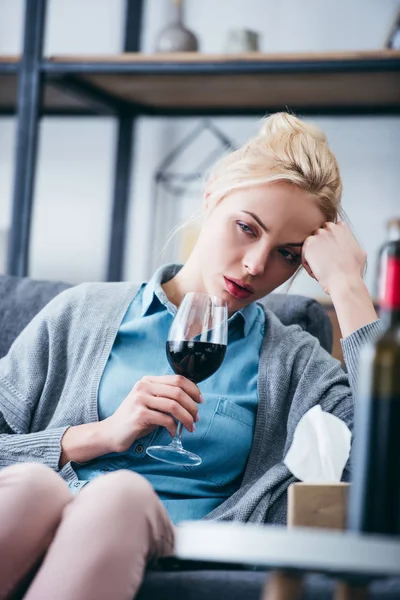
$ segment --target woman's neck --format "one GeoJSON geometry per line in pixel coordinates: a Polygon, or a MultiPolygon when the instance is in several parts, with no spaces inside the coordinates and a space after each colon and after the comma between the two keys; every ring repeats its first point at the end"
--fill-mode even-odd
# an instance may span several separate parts
{"type": "Polygon", "coordinates": [[[161,285],[169,301],[178,308],[186,293],[191,292],[205,292],[204,287],[200,275],[200,271],[196,263],[195,256],[192,254],[177,274],[172,279],[161,285]]]}

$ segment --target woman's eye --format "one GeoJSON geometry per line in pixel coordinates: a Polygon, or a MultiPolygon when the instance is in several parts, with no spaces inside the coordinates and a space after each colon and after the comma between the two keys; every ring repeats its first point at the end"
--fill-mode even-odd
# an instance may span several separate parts
{"type": "Polygon", "coordinates": [[[279,250],[279,251],[285,260],[291,264],[294,264],[300,261],[301,256],[297,254],[293,254],[286,250],[284,249],[279,250]]]}
{"type": "Polygon", "coordinates": [[[254,237],[256,235],[251,227],[244,223],[239,221],[237,221],[237,224],[241,231],[242,231],[245,233],[254,237]]]}

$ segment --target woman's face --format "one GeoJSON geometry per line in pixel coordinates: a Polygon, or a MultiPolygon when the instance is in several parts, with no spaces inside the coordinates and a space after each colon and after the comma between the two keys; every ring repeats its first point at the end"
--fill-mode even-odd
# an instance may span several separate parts
{"type": "Polygon", "coordinates": [[[289,183],[279,182],[235,191],[222,200],[214,209],[208,210],[206,201],[206,216],[196,246],[196,253],[201,272],[202,284],[207,292],[223,298],[227,301],[230,314],[261,298],[275,289],[290,278],[301,264],[302,242],[326,221],[322,212],[307,192],[289,183]]]}

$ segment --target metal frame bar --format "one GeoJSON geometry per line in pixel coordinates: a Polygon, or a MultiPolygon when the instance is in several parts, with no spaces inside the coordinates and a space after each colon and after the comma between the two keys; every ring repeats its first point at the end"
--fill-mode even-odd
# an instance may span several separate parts
{"type": "Polygon", "coordinates": [[[134,131],[133,117],[119,117],[118,123],[117,144],[116,143],[113,199],[112,216],[109,237],[109,248],[106,277],[108,281],[120,281],[123,276],[124,257],[126,236],[126,227],[130,188],[131,174],[132,148],[134,131]]]}
{"type": "MultiPolygon", "coordinates": [[[[39,110],[39,117],[74,117],[95,117],[101,115],[107,116],[108,113],[92,112],[94,111],[84,108],[68,109],[68,112],[62,109],[43,109],[43,108],[39,110]]],[[[16,113],[15,107],[2,107],[0,110],[0,118],[15,117],[16,113]]]]}
{"type": "MultiPolygon", "coordinates": [[[[290,109],[297,115],[317,117],[319,116],[346,117],[366,116],[377,117],[400,116],[400,106],[391,105],[351,106],[342,107],[332,106],[319,107],[301,106],[270,106],[266,104],[265,107],[247,107],[226,109],[220,108],[207,109],[194,107],[189,109],[177,108],[164,108],[156,109],[145,107],[135,109],[133,104],[132,111],[135,117],[139,116],[172,118],[215,117],[237,117],[248,116],[261,117],[268,113],[272,113],[290,109]]],[[[113,114],[108,108],[102,112],[98,104],[97,111],[93,108],[71,109],[39,109],[39,116],[52,117],[88,117],[107,116],[113,114]]],[[[16,114],[15,107],[0,107],[0,117],[10,117],[16,114]]]]}
{"type": "Polygon", "coordinates": [[[18,112],[18,118],[14,191],[9,249],[7,260],[7,274],[26,277],[28,270],[30,232],[37,154],[39,109],[42,93],[42,75],[40,71],[40,62],[43,50],[44,31],[47,0],[26,0],[23,56],[19,69],[18,112]]]}
{"type": "Polygon", "coordinates": [[[154,60],[142,62],[121,62],[101,61],[81,63],[69,62],[54,62],[50,60],[42,60],[42,68],[44,72],[61,74],[65,73],[72,74],[117,74],[124,73],[150,75],[204,75],[213,74],[221,76],[234,74],[305,73],[328,73],[365,72],[395,72],[400,70],[400,57],[381,57],[361,60],[357,59],[334,60],[330,59],[322,60],[288,61],[269,60],[263,61],[254,61],[234,60],[222,62],[199,61],[193,62],[166,62],[154,60]]]}
{"type": "Polygon", "coordinates": [[[0,75],[7,74],[15,74],[19,72],[20,68],[20,63],[18,62],[0,62],[0,75]]]}
{"type": "MultiPolygon", "coordinates": [[[[108,281],[120,281],[123,276],[124,258],[126,242],[126,227],[131,181],[131,165],[136,121],[135,114],[143,113],[142,107],[131,108],[129,115],[126,110],[121,110],[118,122],[118,136],[116,150],[113,201],[112,218],[109,242],[109,252],[106,277],[108,281]]],[[[141,25],[143,14],[144,0],[126,0],[126,10],[124,52],[131,52],[140,50],[141,25]]]]}
{"type": "Polygon", "coordinates": [[[141,115],[151,117],[181,118],[200,117],[236,117],[253,116],[258,117],[265,116],[266,113],[271,113],[290,110],[297,115],[311,116],[315,117],[320,116],[400,116],[400,105],[378,105],[380,104],[362,106],[356,105],[343,107],[334,105],[321,107],[319,106],[312,107],[308,106],[287,105],[273,106],[266,103],[264,107],[220,108],[205,108],[201,107],[181,108],[161,108],[147,107],[140,112],[141,115]]]}

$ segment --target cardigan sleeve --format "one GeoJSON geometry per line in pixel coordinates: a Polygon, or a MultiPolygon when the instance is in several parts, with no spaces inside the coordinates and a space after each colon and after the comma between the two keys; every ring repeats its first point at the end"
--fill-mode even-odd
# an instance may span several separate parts
{"type": "MultiPolygon", "coordinates": [[[[63,334],[57,326],[59,315],[70,308],[73,295],[68,289],[57,296],[36,315],[15,340],[8,352],[0,361],[0,468],[19,462],[40,462],[57,470],[61,451],[61,439],[69,425],[33,432],[31,427],[35,412],[42,401],[42,392],[47,380],[50,368],[57,368],[54,352],[55,338],[63,334]]],[[[59,399],[54,395],[47,406],[41,406],[41,411],[49,422],[59,399]]]]}
{"type": "Polygon", "coordinates": [[[373,322],[358,329],[344,339],[341,339],[341,344],[345,362],[347,368],[351,386],[354,393],[356,393],[358,386],[358,361],[360,352],[363,346],[377,337],[382,332],[382,325],[380,319],[373,322]]]}

